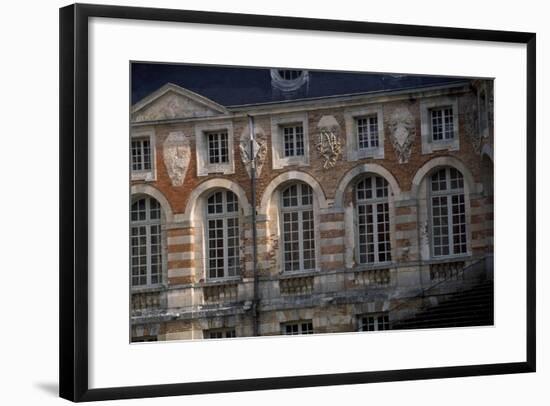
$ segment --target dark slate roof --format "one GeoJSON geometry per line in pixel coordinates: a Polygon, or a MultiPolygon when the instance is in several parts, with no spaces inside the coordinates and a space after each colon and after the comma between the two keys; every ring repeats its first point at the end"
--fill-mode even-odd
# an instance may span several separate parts
{"type": "MultiPolygon", "coordinates": [[[[135,103],[161,87],[167,83],[173,83],[204,96],[224,106],[265,103],[289,100],[288,95],[284,98],[280,92],[272,92],[270,69],[263,68],[223,67],[210,65],[132,63],[132,103],[135,103]]],[[[397,75],[374,73],[354,73],[331,71],[309,71],[309,86],[289,99],[314,98],[359,93],[386,91],[442,85],[460,82],[464,82],[465,78],[439,76],[397,75]]]]}

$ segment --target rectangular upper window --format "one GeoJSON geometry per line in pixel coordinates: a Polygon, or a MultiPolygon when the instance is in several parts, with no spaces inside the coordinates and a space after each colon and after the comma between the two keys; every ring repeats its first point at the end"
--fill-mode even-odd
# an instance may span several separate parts
{"type": "Polygon", "coordinates": [[[382,105],[370,105],[368,106],[359,106],[344,110],[344,117],[346,130],[345,132],[346,140],[345,147],[348,161],[355,161],[363,159],[384,159],[384,144],[385,140],[384,131],[384,114],[382,105]]]}
{"type": "Polygon", "coordinates": [[[291,126],[284,126],[281,128],[283,135],[284,157],[304,156],[304,142],[303,125],[293,125],[291,126]]]}
{"type": "Polygon", "coordinates": [[[151,150],[150,137],[144,138],[136,138],[132,139],[131,144],[132,171],[149,171],[152,169],[151,160],[151,150]]]}
{"type": "Polygon", "coordinates": [[[368,314],[362,315],[358,317],[359,331],[375,331],[388,330],[390,329],[389,316],[387,312],[382,313],[368,314]]]}
{"type": "Polygon", "coordinates": [[[287,335],[313,334],[314,333],[313,329],[313,325],[311,320],[307,320],[305,321],[294,322],[286,323],[282,324],[282,334],[287,335]]]}
{"type": "Polygon", "coordinates": [[[454,137],[454,125],[453,110],[452,106],[447,106],[431,109],[430,111],[432,140],[435,142],[440,141],[452,140],[454,137]]]}
{"type": "Polygon", "coordinates": [[[212,164],[229,163],[228,144],[228,133],[225,131],[218,131],[214,132],[207,132],[208,146],[208,155],[209,163],[212,164]]]}
{"type": "Polygon", "coordinates": [[[274,169],[281,169],[287,166],[295,165],[300,166],[309,166],[309,147],[308,124],[308,118],[307,113],[290,114],[276,115],[271,117],[272,164],[274,169]]]}
{"type": "Polygon", "coordinates": [[[356,118],[357,144],[359,149],[363,149],[378,148],[379,144],[378,127],[378,120],[377,115],[369,115],[371,116],[356,118]]]}
{"type": "Polygon", "coordinates": [[[427,97],[420,100],[421,132],[422,154],[430,154],[437,151],[460,151],[459,123],[458,118],[460,114],[458,106],[458,99],[456,96],[442,97],[427,97]]]}

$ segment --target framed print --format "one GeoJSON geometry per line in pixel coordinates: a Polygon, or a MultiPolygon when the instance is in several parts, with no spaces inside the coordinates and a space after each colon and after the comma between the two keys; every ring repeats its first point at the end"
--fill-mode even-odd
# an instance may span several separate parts
{"type": "Polygon", "coordinates": [[[73,401],[84,401],[530,372],[535,369],[535,33],[526,33],[268,16],[78,4],[60,9],[60,396],[73,401]]]}

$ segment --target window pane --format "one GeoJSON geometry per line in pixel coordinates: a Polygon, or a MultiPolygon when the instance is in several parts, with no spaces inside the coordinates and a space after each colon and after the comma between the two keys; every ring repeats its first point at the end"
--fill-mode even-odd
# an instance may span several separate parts
{"type": "Polygon", "coordinates": [[[210,279],[238,276],[240,267],[240,237],[238,213],[238,200],[236,195],[230,191],[225,190],[216,192],[210,195],[207,200],[206,220],[207,254],[208,258],[207,265],[207,277],[210,279]]]}
{"type": "Polygon", "coordinates": [[[132,139],[131,144],[131,155],[132,171],[142,171],[151,169],[151,147],[149,138],[141,138],[137,139],[132,139]]]}
{"type": "Polygon", "coordinates": [[[207,133],[209,164],[228,163],[228,135],[226,131],[220,131],[218,132],[213,132],[207,133]]]}
{"type": "Polygon", "coordinates": [[[384,178],[377,176],[368,176],[357,183],[356,189],[357,225],[358,244],[357,261],[362,264],[391,261],[391,252],[389,214],[388,195],[388,183],[384,178]]]}
{"type": "Polygon", "coordinates": [[[283,258],[283,269],[286,271],[293,271],[315,269],[315,247],[314,220],[312,207],[313,199],[313,192],[310,186],[303,184],[291,184],[281,191],[281,219],[283,258]]]}
{"type": "Polygon", "coordinates": [[[443,108],[431,109],[431,122],[432,140],[435,141],[449,140],[454,138],[454,122],[453,111],[452,107],[448,106],[443,108]]]}
{"type": "Polygon", "coordinates": [[[467,245],[465,209],[464,184],[463,176],[459,171],[454,168],[445,168],[437,171],[431,177],[431,190],[432,196],[431,200],[432,232],[433,256],[440,256],[461,254],[467,252],[467,245]]]}
{"type": "Polygon", "coordinates": [[[162,249],[161,208],[159,202],[152,198],[146,197],[133,202],[131,206],[131,226],[130,230],[131,268],[131,281],[133,286],[137,286],[161,283],[162,277],[162,249]]]}

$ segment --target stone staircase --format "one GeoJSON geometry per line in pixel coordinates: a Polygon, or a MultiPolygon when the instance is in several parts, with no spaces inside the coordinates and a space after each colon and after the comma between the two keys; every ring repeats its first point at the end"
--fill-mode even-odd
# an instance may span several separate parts
{"type": "Polygon", "coordinates": [[[486,280],[471,288],[454,294],[442,300],[436,305],[427,307],[413,317],[404,320],[398,321],[392,326],[392,329],[412,329],[478,326],[493,325],[494,319],[494,310],[493,295],[494,289],[492,280],[486,280]]]}

